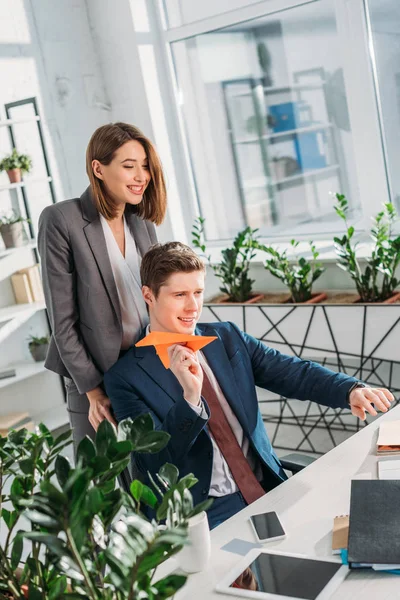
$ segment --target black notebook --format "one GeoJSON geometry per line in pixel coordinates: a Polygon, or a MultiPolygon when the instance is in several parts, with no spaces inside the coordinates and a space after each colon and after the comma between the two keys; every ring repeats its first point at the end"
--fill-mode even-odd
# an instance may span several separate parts
{"type": "Polygon", "coordinates": [[[351,494],[348,551],[348,561],[351,568],[362,567],[368,567],[374,564],[400,564],[400,480],[353,480],[351,484],[351,494]]]}

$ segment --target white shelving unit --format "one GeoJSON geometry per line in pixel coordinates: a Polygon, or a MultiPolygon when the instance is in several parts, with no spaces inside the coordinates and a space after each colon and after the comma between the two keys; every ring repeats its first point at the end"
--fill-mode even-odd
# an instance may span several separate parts
{"type": "Polygon", "coordinates": [[[15,369],[17,374],[15,376],[0,380],[0,389],[2,389],[15,384],[39,374],[45,372],[44,362],[35,362],[29,361],[11,364],[6,368],[15,369]]]}
{"type": "Polygon", "coordinates": [[[27,249],[31,250],[36,248],[37,242],[36,244],[36,240],[32,240],[27,243],[19,247],[0,250],[0,260],[4,258],[9,257],[14,254],[21,252],[27,249]]]}
{"type": "Polygon", "coordinates": [[[0,120],[0,127],[13,125],[25,123],[30,122],[35,122],[40,121],[40,117],[37,115],[30,117],[25,117],[17,119],[8,119],[0,120]]]}
{"type": "Polygon", "coordinates": [[[20,182],[3,185],[0,186],[0,192],[15,189],[26,187],[32,183],[45,182],[51,182],[53,178],[49,177],[42,177],[40,178],[29,178],[20,182]]]}
{"type": "Polygon", "coordinates": [[[9,306],[0,310],[0,344],[19,327],[29,319],[37,312],[45,309],[45,303],[30,303],[28,304],[18,304],[9,306]]]}
{"type": "Polygon", "coordinates": [[[332,184],[335,189],[346,189],[346,172],[340,135],[328,101],[324,71],[315,73],[316,83],[301,83],[295,79],[301,77],[301,72],[293,75],[294,83],[278,86],[264,86],[262,80],[249,77],[229,80],[221,82],[232,149],[232,157],[235,169],[244,222],[248,226],[261,228],[281,225],[289,222],[294,211],[300,219],[307,218],[316,207],[320,207],[320,194],[326,193],[326,188],[332,184]]]}
{"type": "MultiPolygon", "coordinates": [[[[8,305],[0,309],[0,371],[15,369],[16,375],[0,380],[0,414],[15,412],[28,412],[36,424],[42,421],[52,430],[68,423],[63,385],[59,376],[45,369],[44,362],[36,362],[29,358],[27,338],[29,334],[44,336],[50,332],[43,302],[8,305]]],[[[22,216],[31,219],[26,231],[27,241],[22,247],[0,250],[1,290],[0,306],[11,303],[11,282],[6,280],[16,271],[31,264],[35,264],[39,259],[36,249],[36,227],[33,220],[35,193],[34,184],[42,183],[47,195],[43,197],[43,206],[55,201],[53,185],[36,98],[28,98],[5,105],[5,118],[0,120],[0,127],[7,127],[10,138],[10,149],[14,147],[19,148],[32,156],[34,168],[31,176],[27,175],[23,181],[16,183],[8,183],[5,179],[0,186],[0,211],[6,211],[4,200],[22,216]],[[24,123],[35,125],[24,129],[24,123]]]]}
{"type": "Polygon", "coordinates": [[[294,129],[280,132],[272,133],[258,137],[250,138],[245,138],[237,140],[234,143],[239,145],[244,144],[259,143],[260,139],[265,140],[270,140],[282,137],[288,137],[297,134],[328,129],[332,127],[332,124],[326,123],[322,124],[318,124],[294,129]]]}

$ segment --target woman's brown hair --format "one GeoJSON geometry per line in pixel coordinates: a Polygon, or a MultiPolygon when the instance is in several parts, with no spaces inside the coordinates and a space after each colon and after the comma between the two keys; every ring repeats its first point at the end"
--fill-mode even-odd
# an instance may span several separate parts
{"type": "Polygon", "coordinates": [[[158,225],[162,223],[165,215],[167,202],[165,182],[161,163],[158,155],[151,141],[137,127],[121,122],[110,124],[99,127],[93,134],[89,142],[86,153],[86,168],[89,179],[94,201],[97,209],[108,220],[115,218],[117,213],[114,202],[108,193],[103,181],[95,176],[92,167],[92,161],[97,160],[104,165],[110,164],[114,157],[115,152],[124,144],[130,140],[134,140],[140,143],[146,152],[151,179],[145,191],[142,201],[134,206],[127,205],[127,209],[132,211],[139,216],[158,225]]]}

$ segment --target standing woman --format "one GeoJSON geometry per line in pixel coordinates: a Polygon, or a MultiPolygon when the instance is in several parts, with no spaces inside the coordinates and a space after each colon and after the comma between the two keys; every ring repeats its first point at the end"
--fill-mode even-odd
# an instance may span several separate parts
{"type": "Polygon", "coordinates": [[[162,223],[166,210],[166,189],[160,160],[150,140],[136,127],[123,123],[103,125],[94,132],[87,149],[86,168],[90,184],[81,197],[60,202],[45,208],[39,220],[38,247],[42,264],[42,275],[47,308],[52,330],[52,335],[45,366],[66,378],[67,402],[75,448],[85,435],[93,436],[101,421],[105,418],[114,423],[109,400],[103,388],[103,375],[136,340],[148,321],[147,311],[141,294],[140,267],[141,258],[156,240],[155,225],[162,223]]]}

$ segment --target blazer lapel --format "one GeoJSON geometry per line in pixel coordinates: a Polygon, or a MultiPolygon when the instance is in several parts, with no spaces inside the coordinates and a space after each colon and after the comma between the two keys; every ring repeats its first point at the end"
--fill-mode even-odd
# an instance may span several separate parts
{"type": "MultiPolygon", "coordinates": [[[[234,374],[224,347],[221,341],[218,339],[205,346],[202,350],[223,392],[225,397],[240,423],[243,429],[248,433],[249,429],[244,403],[235,379],[234,374]]],[[[195,332],[201,335],[216,335],[215,330],[209,326],[199,326],[195,332]]]]}
{"type": "Polygon", "coordinates": [[[183,396],[183,391],[181,386],[176,378],[169,369],[165,369],[156,353],[155,348],[151,346],[146,346],[142,347],[134,347],[135,356],[139,359],[138,364],[139,366],[174,402],[183,396]]]}
{"type": "Polygon", "coordinates": [[[119,300],[107,249],[106,243],[101,223],[99,214],[92,200],[90,188],[88,188],[81,197],[82,209],[82,213],[85,220],[90,221],[83,228],[86,238],[91,249],[95,259],[108,295],[120,325],[122,324],[119,300]]]}
{"type": "Polygon", "coordinates": [[[130,212],[130,213],[126,215],[128,226],[129,226],[136,243],[137,249],[140,256],[143,257],[150,247],[153,242],[150,237],[149,232],[143,219],[142,219],[135,214],[130,212]]]}

